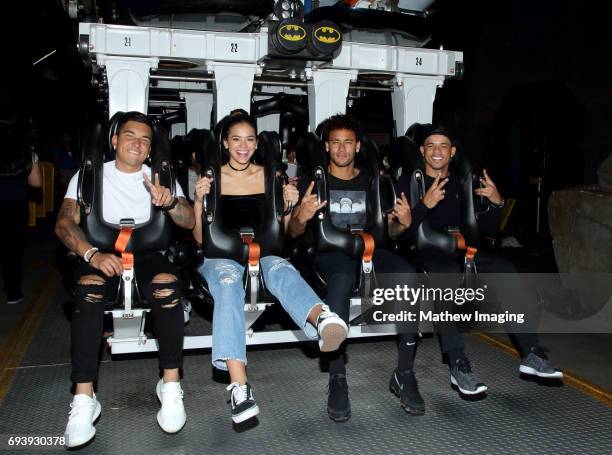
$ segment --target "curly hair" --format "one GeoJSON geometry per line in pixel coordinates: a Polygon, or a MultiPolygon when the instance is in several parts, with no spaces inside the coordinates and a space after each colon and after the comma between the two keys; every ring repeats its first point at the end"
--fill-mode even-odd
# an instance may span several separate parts
{"type": "Polygon", "coordinates": [[[344,114],[337,114],[330,117],[323,122],[321,126],[322,128],[322,137],[325,142],[329,141],[329,135],[331,131],[343,129],[355,132],[358,141],[360,141],[362,137],[362,127],[360,122],[353,116],[344,114]]]}

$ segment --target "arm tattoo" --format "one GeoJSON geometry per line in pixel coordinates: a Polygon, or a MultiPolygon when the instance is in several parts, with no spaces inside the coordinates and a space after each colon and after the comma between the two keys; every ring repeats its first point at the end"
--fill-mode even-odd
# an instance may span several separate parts
{"type": "Polygon", "coordinates": [[[80,214],[79,212],[79,208],[75,200],[65,199],[60,209],[56,225],[55,232],[64,245],[70,250],[80,255],[79,246],[88,245],[88,242],[84,233],[77,223],[80,214]]]}
{"type": "Polygon", "coordinates": [[[184,198],[179,198],[179,202],[175,208],[169,212],[168,212],[173,221],[179,226],[184,228],[189,229],[193,228],[195,220],[193,209],[188,201],[184,198]]]}

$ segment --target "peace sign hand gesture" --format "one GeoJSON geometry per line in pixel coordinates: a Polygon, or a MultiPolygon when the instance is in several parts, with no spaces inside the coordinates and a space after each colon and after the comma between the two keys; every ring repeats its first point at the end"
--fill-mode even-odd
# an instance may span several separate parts
{"type": "Polygon", "coordinates": [[[152,183],[150,179],[146,173],[143,173],[144,178],[144,182],[148,189],[151,195],[152,204],[156,206],[162,208],[171,204],[173,200],[173,197],[169,189],[161,185],[159,179],[159,174],[155,172],[155,183],[152,183]]]}
{"type": "Polygon", "coordinates": [[[480,177],[480,181],[485,187],[475,189],[475,194],[488,198],[492,204],[498,205],[502,202],[502,197],[497,189],[496,185],[494,183],[490,178],[485,168],[483,171],[484,177],[480,177]]]}
{"type": "Polygon", "coordinates": [[[442,180],[441,179],[441,175],[439,172],[432,185],[430,187],[423,198],[423,202],[428,209],[433,209],[445,196],[445,191],[444,187],[449,179],[448,177],[442,180]]]}

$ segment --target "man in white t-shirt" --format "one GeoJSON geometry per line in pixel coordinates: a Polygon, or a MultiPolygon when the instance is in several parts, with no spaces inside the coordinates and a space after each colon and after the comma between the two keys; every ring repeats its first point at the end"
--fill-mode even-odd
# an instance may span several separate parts
{"type": "MultiPolygon", "coordinates": [[[[98,352],[102,334],[105,303],[116,289],[124,268],[118,253],[99,250],[87,237],[80,226],[80,210],[77,199],[78,172],[71,181],[58,216],[55,232],[65,245],[83,259],[76,272],[75,308],[71,323],[72,380],[75,384],[75,394],[65,434],[67,447],[77,447],[89,442],[95,435],[94,423],[102,410],[92,387],[98,376],[98,352]]],[[[148,221],[152,210],[163,210],[180,227],[190,229],[194,226],[194,212],[177,183],[176,195],[160,184],[158,175],[151,176],[151,169],[143,164],[150,154],[153,137],[153,128],[147,115],[131,111],[123,116],[111,141],[116,151],[116,160],[103,164],[103,187],[102,216],[107,223],[118,224],[122,218],[133,218],[136,225],[148,221]]],[[[184,425],[186,418],[178,370],[182,367],[183,313],[180,303],[180,284],[177,270],[159,251],[134,253],[134,269],[139,289],[149,303],[159,346],[159,361],[164,377],[157,383],[156,392],[162,406],[156,417],[160,426],[167,433],[177,433],[184,425]]]]}

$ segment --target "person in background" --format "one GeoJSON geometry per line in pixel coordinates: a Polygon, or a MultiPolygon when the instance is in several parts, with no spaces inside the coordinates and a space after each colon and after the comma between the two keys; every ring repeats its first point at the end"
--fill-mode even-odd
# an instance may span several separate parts
{"type": "Polygon", "coordinates": [[[3,150],[0,154],[0,202],[8,215],[3,222],[3,229],[6,239],[0,254],[0,264],[8,304],[17,304],[22,302],[24,298],[22,291],[23,271],[23,259],[28,213],[28,200],[31,199],[35,202],[42,202],[42,177],[37,156],[34,151],[35,135],[33,127],[29,117],[16,115],[18,116],[4,116],[0,121],[0,135],[3,150]]]}

